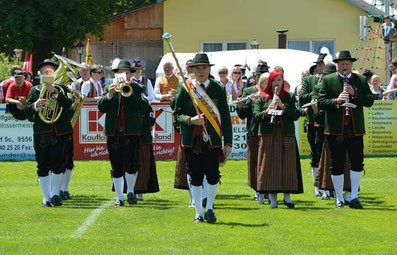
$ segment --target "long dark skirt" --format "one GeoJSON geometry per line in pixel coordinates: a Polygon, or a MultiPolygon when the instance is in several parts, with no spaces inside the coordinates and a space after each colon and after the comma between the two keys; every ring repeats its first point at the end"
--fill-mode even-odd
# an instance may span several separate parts
{"type": "Polygon", "coordinates": [[[174,188],[181,189],[189,190],[189,188],[187,180],[187,168],[186,157],[184,151],[181,146],[182,145],[179,145],[177,155],[175,173],[174,184],[174,188]]]}
{"type": "Polygon", "coordinates": [[[258,157],[259,137],[257,136],[253,136],[249,135],[248,137],[247,148],[247,155],[248,175],[248,184],[252,189],[256,190],[257,186],[257,167],[258,157]]]}
{"type": "Polygon", "coordinates": [[[301,168],[296,140],[294,136],[284,136],[280,127],[276,128],[276,134],[260,137],[258,154],[259,153],[257,169],[257,191],[261,193],[303,193],[303,186],[301,168]]]}
{"type": "MultiPolygon", "coordinates": [[[[330,167],[331,167],[331,154],[329,146],[327,139],[325,139],[323,145],[322,153],[320,158],[319,167],[317,172],[316,179],[314,185],[324,190],[334,190],[333,183],[332,183],[330,167]]],[[[351,187],[350,176],[350,166],[348,153],[346,152],[344,172],[344,190],[349,191],[351,187]]]]}

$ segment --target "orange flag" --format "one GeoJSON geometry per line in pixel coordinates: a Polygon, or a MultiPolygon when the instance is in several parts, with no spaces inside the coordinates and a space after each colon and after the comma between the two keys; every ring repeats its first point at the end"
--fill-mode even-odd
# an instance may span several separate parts
{"type": "Polygon", "coordinates": [[[86,53],[85,62],[90,65],[93,65],[94,63],[91,50],[90,39],[87,40],[86,49],[86,53]]]}

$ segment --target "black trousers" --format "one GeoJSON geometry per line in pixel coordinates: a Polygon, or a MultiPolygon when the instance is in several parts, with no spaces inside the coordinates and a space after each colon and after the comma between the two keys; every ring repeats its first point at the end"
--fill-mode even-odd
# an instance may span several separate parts
{"type": "Polygon", "coordinates": [[[34,135],[34,145],[35,153],[37,164],[37,173],[39,177],[43,177],[48,176],[50,169],[53,173],[58,174],[64,172],[63,163],[64,141],[64,137],[58,137],[53,133],[44,133],[42,134],[38,134],[34,135]]]}
{"type": "Polygon", "coordinates": [[[363,161],[363,136],[343,137],[344,136],[327,135],[327,141],[328,141],[331,154],[331,168],[330,168],[332,175],[339,175],[343,174],[344,170],[344,165],[346,153],[347,150],[350,160],[351,170],[359,172],[363,170],[364,166],[363,161]]]}
{"type": "Polygon", "coordinates": [[[203,183],[204,174],[206,176],[209,184],[214,185],[218,183],[220,178],[219,165],[219,153],[221,152],[221,148],[210,148],[208,143],[203,142],[202,136],[198,136],[194,138],[194,143],[192,148],[183,148],[185,151],[186,159],[191,179],[191,184],[195,186],[201,186],[203,183]]]}
{"type": "Polygon", "coordinates": [[[311,155],[310,153],[311,159],[311,167],[318,167],[321,155],[323,142],[324,142],[324,127],[317,127],[313,125],[315,124],[308,124],[307,127],[308,128],[307,133],[307,137],[311,150],[311,155]]]}
{"type": "Polygon", "coordinates": [[[139,165],[139,159],[138,155],[139,151],[138,147],[139,143],[139,136],[124,136],[122,132],[117,131],[114,136],[107,136],[107,146],[112,169],[111,168],[111,173],[112,177],[117,178],[123,177],[125,172],[130,174],[134,174],[138,171],[139,165]]]}
{"type": "Polygon", "coordinates": [[[74,153],[74,147],[73,134],[71,134],[62,137],[64,145],[63,160],[63,169],[65,170],[69,170],[73,169],[74,165],[73,159],[74,153]]]}

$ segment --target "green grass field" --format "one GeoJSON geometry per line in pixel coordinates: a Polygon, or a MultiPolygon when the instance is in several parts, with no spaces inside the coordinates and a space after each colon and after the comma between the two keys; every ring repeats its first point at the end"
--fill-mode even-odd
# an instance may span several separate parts
{"type": "Polygon", "coordinates": [[[193,224],[195,213],[193,208],[188,208],[188,192],[174,189],[173,184],[175,161],[156,162],[160,185],[160,193],[144,195],[146,200],[133,207],[114,208],[113,203],[99,214],[95,222],[84,231],[78,230],[96,209],[116,197],[111,191],[110,166],[109,162],[77,162],[70,189],[73,199],[65,202],[62,207],[43,208],[40,206],[42,198],[40,188],[36,177],[35,162],[0,162],[0,254],[7,254],[263,254],[397,254],[397,158],[367,158],[365,162],[366,173],[362,180],[360,198],[366,210],[338,209],[334,208],[333,201],[322,201],[314,196],[308,160],[302,160],[304,178],[305,194],[291,196],[296,203],[296,209],[288,209],[280,203],[283,196],[279,196],[279,209],[270,209],[268,205],[259,205],[252,200],[253,192],[247,185],[246,161],[230,161],[222,170],[222,181],[215,204],[215,211],[219,221],[215,224],[193,224]]]}

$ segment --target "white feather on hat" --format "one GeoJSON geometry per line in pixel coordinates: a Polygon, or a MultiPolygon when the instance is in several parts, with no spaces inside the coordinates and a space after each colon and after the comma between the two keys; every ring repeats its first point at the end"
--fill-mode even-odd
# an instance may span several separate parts
{"type": "Polygon", "coordinates": [[[320,54],[321,53],[327,54],[325,58],[324,59],[324,64],[328,64],[333,63],[333,59],[331,54],[330,53],[329,49],[327,47],[323,46],[320,50],[320,54]]]}
{"type": "Polygon", "coordinates": [[[117,69],[120,62],[120,58],[115,58],[112,63],[112,70],[117,69]]]}

